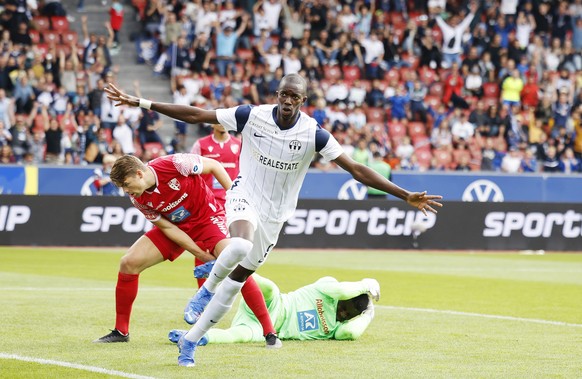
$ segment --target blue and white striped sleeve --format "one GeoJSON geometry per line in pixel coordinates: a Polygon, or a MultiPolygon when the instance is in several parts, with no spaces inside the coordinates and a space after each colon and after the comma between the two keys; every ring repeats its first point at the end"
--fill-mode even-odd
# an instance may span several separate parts
{"type": "Polygon", "coordinates": [[[220,124],[224,126],[227,130],[236,132],[241,133],[249,118],[252,107],[252,105],[243,105],[239,106],[225,109],[216,109],[216,117],[220,124]]]}

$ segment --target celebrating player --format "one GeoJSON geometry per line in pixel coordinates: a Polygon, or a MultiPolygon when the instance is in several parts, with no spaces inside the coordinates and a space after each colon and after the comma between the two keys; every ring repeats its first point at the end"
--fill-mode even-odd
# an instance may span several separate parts
{"type": "MultiPolygon", "coordinates": [[[[283,340],[321,340],[325,339],[348,340],[358,339],[364,332],[374,317],[374,307],[371,299],[380,300],[380,286],[376,280],[367,278],[357,282],[338,282],[335,278],[329,277],[322,278],[313,283],[283,295],[275,283],[254,273],[252,277],[257,281],[267,303],[268,309],[279,336],[283,340]]],[[[263,340],[261,326],[245,302],[241,301],[229,329],[221,329],[213,328],[199,341],[199,345],[225,343],[259,342],[263,340]]],[[[186,330],[172,330],[169,334],[170,341],[177,343],[186,330]]]]}
{"type": "MultiPolygon", "coordinates": [[[[212,125],[213,132],[211,135],[198,139],[192,147],[191,153],[216,160],[223,166],[231,179],[234,180],[238,174],[239,170],[239,162],[241,142],[239,139],[232,136],[219,124],[212,125]]],[[[226,195],[226,191],[213,176],[205,174],[201,176],[212,190],[216,199],[224,206],[226,195]]],[[[198,286],[201,287],[206,279],[198,278],[198,286]]],[[[203,262],[195,257],[195,266],[200,266],[203,262]]]]}
{"type": "MultiPolygon", "coordinates": [[[[222,206],[214,197],[202,178],[200,174],[212,174],[224,188],[230,188],[232,182],[226,171],[218,161],[192,154],[178,154],[171,156],[164,156],[151,161],[146,165],[134,156],[126,155],[116,160],[109,176],[114,184],[128,193],[133,205],[143,213],[155,226],[136,241],[121,259],[116,290],[116,319],[115,328],[108,334],[94,341],[98,343],[129,342],[129,321],[133,303],[137,295],[139,274],[147,268],[166,260],[174,261],[185,249],[203,261],[214,260],[229,243],[224,211],[222,206]]],[[[256,282],[247,282],[242,292],[262,323],[268,343],[266,347],[279,347],[263,296],[256,282]]]]}
{"type": "Polygon", "coordinates": [[[299,192],[312,159],[317,152],[350,173],[352,177],[365,185],[379,189],[399,198],[426,214],[428,211],[436,213],[435,207],[443,206],[437,201],[441,196],[429,195],[425,192],[410,192],[392,183],[369,168],[354,161],[344,153],[339,143],[329,132],[319,126],[316,120],[299,110],[307,99],[307,85],[305,80],[297,74],[290,74],[281,79],[277,93],[277,104],[256,106],[244,105],[226,109],[206,110],[196,107],[154,102],[125,94],[110,83],[106,91],[108,98],[119,105],[140,106],[192,124],[203,123],[220,123],[227,130],[242,133],[240,172],[227,194],[226,209],[231,242],[221,253],[208,279],[191,300],[186,309],[185,315],[194,316],[195,325],[180,339],[178,365],[191,367],[195,365],[194,356],[197,343],[206,332],[228,312],[246,279],[262,265],[275,245],[284,222],[293,215],[298,199],[299,192]]]}

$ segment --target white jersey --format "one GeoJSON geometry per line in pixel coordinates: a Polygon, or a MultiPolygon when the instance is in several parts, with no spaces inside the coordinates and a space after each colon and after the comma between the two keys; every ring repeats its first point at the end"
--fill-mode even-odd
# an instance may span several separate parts
{"type": "Polygon", "coordinates": [[[327,131],[319,126],[316,120],[302,112],[294,125],[288,129],[282,130],[275,121],[277,109],[277,105],[242,105],[237,107],[216,110],[217,119],[226,129],[242,133],[242,142],[239,177],[235,179],[231,191],[240,194],[250,201],[261,220],[265,221],[284,222],[292,216],[296,207],[300,189],[314,155],[318,152],[327,160],[334,160],[344,152],[336,139],[327,131]]]}

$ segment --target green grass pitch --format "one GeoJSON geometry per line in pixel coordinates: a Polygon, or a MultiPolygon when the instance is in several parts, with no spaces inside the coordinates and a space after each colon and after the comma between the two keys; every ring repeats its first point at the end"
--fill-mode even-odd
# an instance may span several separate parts
{"type": "MultiPolygon", "coordinates": [[[[121,249],[59,249],[1,247],[0,255],[0,378],[106,378],[121,377],[186,378],[468,378],[582,378],[582,254],[521,255],[516,253],[472,253],[369,251],[276,250],[258,273],[275,281],[285,293],[327,275],[348,281],[371,277],[380,281],[383,298],[377,303],[376,318],[359,341],[285,341],[281,351],[266,350],[263,344],[211,345],[197,349],[195,368],[177,367],[177,348],[167,340],[167,332],[174,328],[188,328],[182,319],[183,306],[194,292],[191,256],[185,254],[173,263],[166,262],[145,271],[140,277],[140,291],[132,312],[131,342],[127,344],[92,344],[92,340],[106,334],[114,323],[114,291],[121,249]]],[[[230,322],[232,311],[219,325],[225,327],[230,322]]]]}

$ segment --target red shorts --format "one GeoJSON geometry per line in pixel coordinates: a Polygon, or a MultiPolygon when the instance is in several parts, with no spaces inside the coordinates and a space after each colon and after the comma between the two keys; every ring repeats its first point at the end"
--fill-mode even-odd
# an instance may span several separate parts
{"type": "MultiPolygon", "coordinates": [[[[208,221],[206,224],[197,224],[180,226],[180,229],[187,233],[198,246],[203,250],[212,253],[217,243],[222,240],[228,237],[226,233],[226,221],[224,215],[214,215],[215,222],[208,221]]],[[[177,258],[184,252],[183,248],[168,238],[158,227],[154,226],[151,230],[145,233],[145,236],[149,238],[161,253],[165,260],[173,261],[177,258]]]]}

